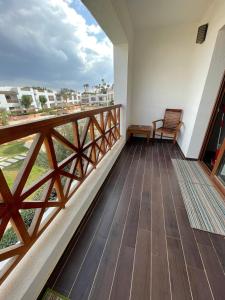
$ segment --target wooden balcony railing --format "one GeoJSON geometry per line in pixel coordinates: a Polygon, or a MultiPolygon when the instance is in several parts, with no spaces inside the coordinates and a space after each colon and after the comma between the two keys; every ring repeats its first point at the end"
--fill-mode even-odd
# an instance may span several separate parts
{"type": "Polygon", "coordinates": [[[0,271],[1,276],[0,283],[4,280],[9,273],[30,248],[61,209],[65,208],[67,202],[76,191],[85,179],[95,168],[100,161],[120,137],[120,105],[107,107],[33,122],[20,125],[6,127],[0,130],[0,149],[4,149],[7,160],[2,159],[0,150],[0,250],[0,271]]]}

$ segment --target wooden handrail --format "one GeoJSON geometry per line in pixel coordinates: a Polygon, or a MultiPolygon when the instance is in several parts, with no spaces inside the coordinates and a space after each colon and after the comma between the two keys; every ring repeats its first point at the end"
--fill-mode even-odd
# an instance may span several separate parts
{"type": "Polygon", "coordinates": [[[32,142],[25,158],[12,187],[10,188],[4,175],[4,173],[0,168],[0,240],[8,228],[12,228],[18,237],[18,242],[15,244],[0,250],[0,261],[9,260],[2,271],[0,282],[2,282],[19,261],[23,257],[61,209],[65,208],[65,205],[91,172],[95,169],[97,165],[105,155],[117,141],[120,137],[120,105],[100,108],[87,111],[57,117],[53,117],[46,119],[13,126],[8,126],[0,129],[0,145],[24,138],[29,138],[32,142]],[[43,147],[47,158],[48,168],[44,174],[34,182],[27,186],[27,181],[38,156],[41,151],[43,152],[43,147]],[[54,140],[70,152],[62,161],[57,161],[57,150],[54,145],[54,140]],[[34,213],[30,224],[27,226],[24,221],[20,211],[26,209],[32,209],[34,213]],[[58,126],[71,124],[72,141],[68,139],[60,130],[55,130],[58,126]],[[41,199],[29,199],[40,189],[42,189],[41,199]],[[79,126],[79,120],[83,120],[82,129],[79,126]],[[46,217],[45,212],[51,208],[51,212],[46,217]],[[53,201],[51,197],[52,192],[55,195],[53,201]],[[62,177],[65,179],[62,184],[62,177]],[[10,222],[12,227],[8,227],[10,222]]]}
{"type": "Polygon", "coordinates": [[[77,120],[89,117],[105,112],[110,111],[113,109],[119,108],[123,105],[119,104],[118,105],[110,106],[76,113],[60,116],[54,117],[50,117],[46,119],[42,120],[26,122],[27,123],[10,126],[4,126],[6,127],[0,129],[0,144],[1,144],[17,139],[33,134],[39,132],[45,132],[47,128],[50,128],[62,125],[77,120]]]}

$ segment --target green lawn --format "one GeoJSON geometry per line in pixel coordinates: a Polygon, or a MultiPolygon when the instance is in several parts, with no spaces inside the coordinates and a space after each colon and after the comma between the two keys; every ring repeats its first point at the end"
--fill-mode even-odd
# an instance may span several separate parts
{"type": "MultiPolygon", "coordinates": [[[[23,161],[18,161],[18,162],[13,164],[10,166],[3,169],[3,173],[10,188],[12,188],[19,170],[22,165],[23,161]]],[[[32,169],[27,181],[26,186],[29,186],[34,182],[40,177],[46,173],[47,169],[42,166],[41,166],[35,164],[32,169]]]]}
{"type": "Polygon", "coordinates": [[[18,155],[22,153],[27,152],[28,149],[24,146],[24,141],[14,141],[16,142],[11,142],[6,144],[0,145],[0,157],[12,157],[18,155]]]}
{"type": "MultiPolygon", "coordinates": [[[[0,146],[0,156],[3,157],[9,157],[7,158],[13,157],[22,153],[27,153],[28,149],[24,146],[25,141],[14,141],[0,146]]],[[[15,181],[17,175],[23,163],[23,159],[21,162],[21,160],[15,163],[14,163],[8,167],[6,167],[2,170],[6,179],[7,182],[10,188],[12,187],[15,181]]],[[[31,173],[25,186],[29,186],[34,182],[40,177],[46,173],[47,168],[43,165],[35,164],[32,169],[31,173]]]]}

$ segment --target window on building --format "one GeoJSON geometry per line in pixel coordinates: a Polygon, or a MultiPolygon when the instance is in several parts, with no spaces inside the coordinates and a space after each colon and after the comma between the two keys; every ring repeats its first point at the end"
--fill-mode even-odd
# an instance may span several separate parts
{"type": "Polygon", "coordinates": [[[7,103],[18,103],[18,100],[16,96],[10,95],[5,95],[5,97],[7,101],[7,103]]]}
{"type": "Polygon", "coordinates": [[[56,94],[56,99],[57,101],[61,101],[61,96],[58,94],[56,94]]]}
{"type": "Polygon", "coordinates": [[[54,96],[50,96],[52,95],[48,96],[49,101],[54,101],[54,96]]]}
{"type": "Polygon", "coordinates": [[[30,91],[32,89],[29,87],[23,87],[22,86],[21,91],[30,91]]]}

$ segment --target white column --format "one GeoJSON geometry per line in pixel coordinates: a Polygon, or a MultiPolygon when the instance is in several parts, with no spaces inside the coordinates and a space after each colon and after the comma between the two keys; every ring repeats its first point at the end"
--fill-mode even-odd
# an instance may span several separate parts
{"type": "Polygon", "coordinates": [[[114,45],[114,100],[115,104],[122,104],[121,115],[121,134],[126,137],[126,131],[128,124],[128,97],[127,99],[128,93],[128,44],[120,44],[118,45],[114,45]]]}

